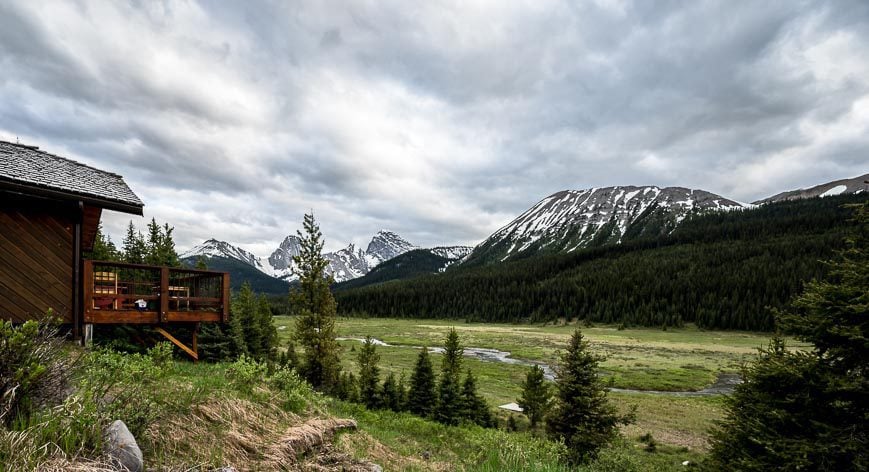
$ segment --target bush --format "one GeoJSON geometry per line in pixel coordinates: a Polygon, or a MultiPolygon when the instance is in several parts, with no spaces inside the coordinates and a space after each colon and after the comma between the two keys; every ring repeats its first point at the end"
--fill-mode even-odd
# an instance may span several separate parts
{"type": "Polygon", "coordinates": [[[14,326],[8,321],[0,321],[0,425],[9,426],[12,421],[25,421],[36,409],[60,404],[68,393],[72,361],[63,352],[62,339],[58,337],[57,326],[50,319],[50,311],[45,321],[28,321],[18,326],[14,326]]]}
{"type": "Polygon", "coordinates": [[[139,354],[127,354],[105,349],[99,349],[85,355],[82,367],[77,373],[79,388],[77,395],[88,408],[94,408],[98,413],[100,423],[105,424],[118,419],[123,420],[133,435],[138,436],[169,407],[170,400],[160,395],[157,385],[166,375],[171,364],[171,348],[162,343],[151,349],[147,355],[139,354]]]}

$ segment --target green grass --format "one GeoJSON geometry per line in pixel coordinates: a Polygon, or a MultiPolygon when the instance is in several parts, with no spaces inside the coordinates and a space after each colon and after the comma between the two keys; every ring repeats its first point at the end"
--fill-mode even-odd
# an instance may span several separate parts
{"type": "MultiPolygon", "coordinates": [[[[733,372],[767,342],[769,335],[765,333],[722,331],[704,331],[692,326],[668,329],[638,328],[619,330],[612,326],[583,327],[583,334],[589,338],[594,349],[607,357],[601,368],[613,378],[615,387],[645,390],[699,390],[713,383],[719,372],[733,372]]],[[[514,358],[537,361],[553,364],[557,361],[558,350],[565,346],[576,326],[528,325],[466,323],[438,320],[407,320],[376,318],[340,318],[336,326],[340,337],[363,337],[368,335],[397,346],[441,346],[450,327],[458,331],[464,346],[497,349],[510,352],[514,358]]],[[[387,356],[399,369],[411,364],[403,357],[413,357],[416,351],[393,348],[396,352],[387,356]]],[[[288,317],[276,317],[276,324],[284,328],[278,332],[285,338],[292,331],[292,319],[288,317]]],[[[381,354],[386,358],[387,348],[381,348],[381,354]]],[[[510,368],[502,369],[512,377],[510,368]]]]}
{"type": "MultiPolygon", "coordinates": [[[[704,331],[692,326],[675,329],[634,328],[619,330],[613,326],[599,326],[581,328],[592,344],[592,348],[608,357],[602,366],[605,375],[612,378],[615,387],[645,390],[699,390],[713,383],[719,373],[737,371],[741,363],[749,360],[768,339],[768,334],[730,331],[704,331]]],[[[338,336],[360,338],[368,335],[396,346],[377,348],[384,377],[387,372],[410,375],[418,351],[407,346],[441,346],[450,327],[456,329],[464,346],[490,348],[511,352],[513,357],[555,364],[559,350],[565,346],[576,326],[490,324],[432,320],[414,320],[371,318],[340,318],[337,323],[338,336]]],[[[623,410],[637,405],[637,423],[623,429],[628,439],[650,432],[662,445],[669,447],[687,447],[692,451],[705,451],[708,429],[723,415],[720,397],[680,397],[612,392],[609,397],[623,410]]],[[[480,392],[492,407],[517,400],[528,367],[464,358],[464,365],[474,372],[480,392]]],[[[345,370],[356,371],[356,352],[361,344],[357,341],[342,341],[342,362],[345,370]]],[[[280,336],[286,341],[292,331],[293,321],[291,317],[276,317],[280,336]]],[[[440,355],[433,354],[434,367],[439,370],[440,355]]],[[[506,419],[507,412],[495,410],[501,419],[506,419]]]]}

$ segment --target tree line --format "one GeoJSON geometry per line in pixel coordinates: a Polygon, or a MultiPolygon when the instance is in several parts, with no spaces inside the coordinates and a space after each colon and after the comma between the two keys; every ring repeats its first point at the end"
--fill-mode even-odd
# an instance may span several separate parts
{"type": "Polygon", "coordinates": [[[411,318],[461,318],[473,321],[512,322],[552,321],[563,318],[641,326],[679,326],[686,322],[713,329],[773,330],[775,322],[767,307],[784,308],[809,280],[825,276],[828,267],[822,262],[843,246],[844,236],[853,225],[843,204],[857,202],[866,197],[850,195],[769,204],[747,210],[690,215],[675,231],[664,237],[627,239],[620,244],[587,249],[568,254],[527,256],[515,261],[489,265],[451,268],[445,273],[336,292],[342,315],[411,318]]]}

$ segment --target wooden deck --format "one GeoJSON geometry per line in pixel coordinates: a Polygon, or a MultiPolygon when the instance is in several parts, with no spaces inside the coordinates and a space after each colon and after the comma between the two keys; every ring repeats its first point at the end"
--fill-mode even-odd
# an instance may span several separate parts
{"type": "Polygon", "coordinates": [[[153,325],[155,331],[197,360],[197,336],[201,322],[225,322],[229,321],[230,299],[230,281],[228,273],[203,270],[175,268],[103,261],[84,260],[83,265],[83,319],[85,324],[128,324],[153,325]],[[180,324],[193,325],[191,345],[187,345],[169,332],[168,327],[180,324]]]}
{"type": "Polygon", "coordinates": [[[217,322],[226,322],[229,318],[229,275],[223,272],[98,261],[85,260],[83,270],[83,286],[84,324],[151,324],[217,322]]]}

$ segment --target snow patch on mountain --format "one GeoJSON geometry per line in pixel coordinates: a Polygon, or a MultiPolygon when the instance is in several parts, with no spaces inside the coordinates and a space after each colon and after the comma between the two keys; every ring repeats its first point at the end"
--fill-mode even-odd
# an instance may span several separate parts
{"type": "Polygon", "coordinates": [[[269,265],[264,264],[261,258],[245,250],[224,241],[220,241],[212,238],[207,240],[202,243],[179,255],[180,259],[196,258],[200,256],[207,257],[221,257],[235,259],[251,266],[269,275],[275,276],[269,265]]]}
{"type": "Polygon", "coordinates": [[[569,252],[602,241],[619,242],[633,224],[655,210],[671,219],[673,225],[677,225],[691,212],[698,209],[711,210],[732,210],[746,207],[746,205],[705,191],[678,187],[636,186],[619,186],[581,190],[567,190],[558,192],[543,199],[496,232],[475,248],[472,258],[488,251],[490,259],[495,258],[503,260],[532,247],[540,250],[569,252]]]}

